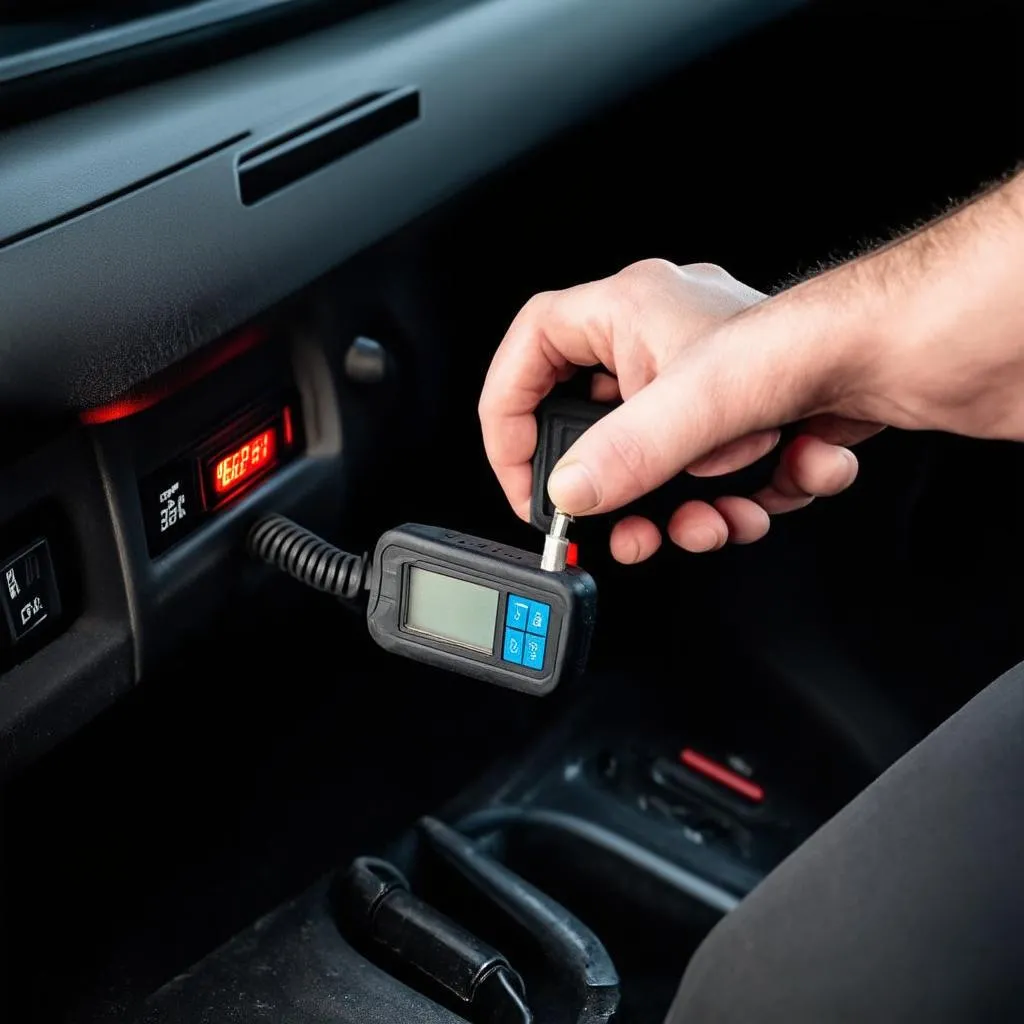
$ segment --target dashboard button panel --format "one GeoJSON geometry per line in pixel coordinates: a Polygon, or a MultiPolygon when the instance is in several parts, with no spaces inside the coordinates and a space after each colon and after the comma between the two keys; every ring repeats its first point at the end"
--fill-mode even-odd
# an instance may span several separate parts
{"type": "Polygon", "coordinates": [[[2,569],[2,590],[0,596],[9,638],[13,645],[21,642],[45,623],[58,621],[61,614],[61,599],[48,543],[45,538],[39,538],[4,562],[2,569]]]}
{"type": "Polygon", "coordinates": [[[156,558],[184,539],[224,506],[256,486],[293,457],[300,449],[298,398],[294,395],[258,403],[206,435],[140,481],[139,490],[149,555],[156,558]]]}
{"type": "Polygon", "coordinates": [[[139,487],[146,533],[150,554],[154,556],[162,553],[189,534],[201,523],[202,512],[194,461],[184,459],[175,461],[147,477],[139,487]]]}

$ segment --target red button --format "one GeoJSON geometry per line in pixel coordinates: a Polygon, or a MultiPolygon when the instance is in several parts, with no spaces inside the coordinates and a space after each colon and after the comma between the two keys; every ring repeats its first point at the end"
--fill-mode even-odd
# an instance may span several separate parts
{"type": "Polygon", "coordinates": [[[687,747],[680,754],[679,758],[682,764],[729,788],[753,802],[760,803],[764,798],[764,791],[762,787],[699,753],[687,747]]]}

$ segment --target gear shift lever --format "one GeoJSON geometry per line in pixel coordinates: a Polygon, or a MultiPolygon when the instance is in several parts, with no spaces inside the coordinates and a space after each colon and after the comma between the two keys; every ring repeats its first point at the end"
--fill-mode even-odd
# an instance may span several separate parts
{"type": "Polygon", "coordinates": [[[456,1004],[459,1013],[482,1024],[531,1024],[533,1017],[526,1004],[523,982],[504,956],[413,894],[401,872],[386,861],[366,857],[355,860],[346,875],[335,885],[332,896],[336,916],[349,925],[349,930],[401,967],[411,971],[456,1004]]]}

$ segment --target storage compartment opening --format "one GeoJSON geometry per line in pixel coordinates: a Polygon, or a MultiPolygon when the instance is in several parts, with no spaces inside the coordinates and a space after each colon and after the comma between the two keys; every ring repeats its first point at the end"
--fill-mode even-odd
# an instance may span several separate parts
{"type": "MultiPolygon", "coordinates": [[[[558,828],[524,822],[508,824],[480,840],[487,852],[577,916],[607,948],[621,979],[621,1004],[616,1018],[636,1024],[660,1024],[667,1012],[689,959],[723,913],[579,835],[558,828]]],[[[421,849],[411,878],[414,890],[445,913],[504,952],[526,979],[529,1003],[534,1012],[559,1002],[554,994],[558,983],[536,946],[508,917],[430,852],[421,849]]]]}

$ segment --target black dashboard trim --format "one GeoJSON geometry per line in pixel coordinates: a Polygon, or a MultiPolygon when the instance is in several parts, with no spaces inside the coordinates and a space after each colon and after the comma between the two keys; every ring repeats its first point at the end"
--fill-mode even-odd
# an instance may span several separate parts
{"type": "Polygon", "coordinates": [[[293,131],[278,140],[262,145],[240,157],[237,170],[240,196],[244,205],[253,205],[301,179],[418,120],[421,112],[419,91],[412,87],[384,93],[377,91],[346,104],[336,115],[318,118],[303,129],[293,131]]]}
{"type": "Polygon", "coordinates": [[[751,28],[802,5],[800,0],[574,0],[398,0],[382,9],[271,48],[0,132],[0,219],[3,326],[0,336],[0,406],[35,409],[40,415],[82,411],[114,401],[164,369],[267,312],[346,260],[581,120],[751,28]],[[248,207],[240,200],[237,167],[248,140],[279,137],[372,92],[395,90],[397,84],[415,85],[422,102],[420,118],[248,207]]]}
{"type": "Polygon", "coordinates": [[[224,150],[229,149],[250,136],[248,132],[241,132],[163,169],[97,198],[92,201],[46,221],[0,239],[0,251],[19,242],[57,227],[158,182],[167,177],[184,170],[224,150]]]}
{"type": "Polygon", "coordinates": [[[295,0],[205,0],[198,3],[186,3],[178,8],[140,18],[127,19],[120,23],[94,29],[66,39],[0,58],[0,84],[13,81],[138,47],[145,44],[178,36],[244,17],[283,9],[295,0]]]}

